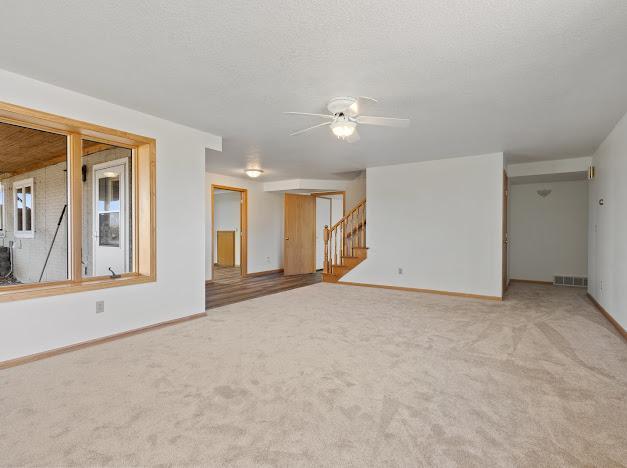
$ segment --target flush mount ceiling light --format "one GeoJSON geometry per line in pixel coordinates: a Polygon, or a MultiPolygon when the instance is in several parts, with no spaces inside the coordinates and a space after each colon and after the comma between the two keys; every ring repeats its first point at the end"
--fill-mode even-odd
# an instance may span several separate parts
{"type": "Polygon", "coordinates": [[[258,178],[263,172],[263,170],[257,169],[248,169],[244,172],[251,178],[258,178]]]}

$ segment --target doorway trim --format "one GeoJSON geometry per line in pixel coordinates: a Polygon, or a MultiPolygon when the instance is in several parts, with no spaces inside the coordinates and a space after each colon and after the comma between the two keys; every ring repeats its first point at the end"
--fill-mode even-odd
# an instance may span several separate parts
{"type": "Polygon", "coordinates": [[[240,262],[240,276],[243,277],[247,276],[248,266],[247,258],[248,224],[248,189],[215,184],[211,184],[211,256],[212,282],[215,277],[215,258],[216,254],[214,246],[215,242],[214,215],[215,217],[215,190],[223,190],[239,192],[241,197],[240,210],[240,262]]]}
{"type": "Polygon", "coordinates": [[[508,263],[509,245],[508,218],[509,214],[509,178],[507,173],[504,169],[503,174],[502,221],[503,222],[502,227],[502,291],[501,295],[503,298],[509,286],[509,261],[508,263]]]}
{"type": "Polygon", "coordinates": [[[332,191],[328,192],[315,192],[310,194],[311,196],[316,197],[323,197],[331,195],[342,195],[343,199],[343,216],[345,216],[347,211],[346,200],[346,191],[332,191]]]}
{"type": "MultiPolygon", "coordinates": [[[[309,195],[315,198],[321,198],[328,199],[332,204],[332,198],[328,198],[329,196],[338,195],[342,195],[342,215],[340,219],[346,216],[347,211],[346,200],[346,191],[331,191],[327,192],[314,192],[309,195]]],[[[317,241],[314,235],[314,248],[315,268],[317,265],[317,241]]],[[[330,229],[333,225],[332,220],[332,209],[331,207],[328,227],[329,226],[330,229]]],[[[314,224],[316,230],[318,226],[314,224]]],[[[317,268],[316,271],[320,271],[317,268]]],[[[317,205],[316,210],[317,212],[317,205]]]]}

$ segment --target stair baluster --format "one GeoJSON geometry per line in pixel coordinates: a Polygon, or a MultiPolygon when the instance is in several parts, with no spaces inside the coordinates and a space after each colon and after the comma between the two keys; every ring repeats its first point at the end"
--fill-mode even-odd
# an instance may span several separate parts
{"type": "Polygon", "coordinates": [[[363,200],[341,219],[331,227],[325,225],[324,232],[324,256],[323,279],[327,281],[336,282],[340,277],[366,258],[366,201],[363,200]]]}

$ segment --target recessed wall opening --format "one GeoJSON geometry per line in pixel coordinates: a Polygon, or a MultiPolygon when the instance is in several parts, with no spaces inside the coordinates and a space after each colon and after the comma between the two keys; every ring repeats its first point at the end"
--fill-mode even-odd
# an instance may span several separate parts
{"type": "Polygon", "coordinates": [[[509,208],[509,278],[513,280],[581,287],[587,286],[588,263],[588,183],[585,172],[566,174],[554,174],[530,177],[517,177],[510,179],[509,208]]]}
{"type": "Polygon", "coordinates": [[[68,187],[67,163],[68,153],[68,139],[66,135],[48,132],[0,122],[0,288],[6,286],[56,282],[68,279],[68,215],[67,211],[68,187]]]}
{"type": "Polygon", "coordinates": [[[156,143],[154,139],[0,102],[0,302],[130,285],[156,281],[156,143]]]}
{"type": "Polygon", "coordinates": [[[344,216],[345,210],[344,201],[345,203],[345,193],[318,194],[316,196],[316,270],[321,271],[324,266],[324,230],[325,226],[331,228],[344,216]]]}

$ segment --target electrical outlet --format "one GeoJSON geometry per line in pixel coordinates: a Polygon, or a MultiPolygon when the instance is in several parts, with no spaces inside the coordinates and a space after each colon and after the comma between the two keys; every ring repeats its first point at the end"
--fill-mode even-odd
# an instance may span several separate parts
{"type": "Polygon", "coordinates": [[[104,313],[105,309],[105,306],[104,301],[97,301],[96,304],[96,312],[97,314],[104,313]]]}
{"type": "Polygon", "coordinates": [[[266,263],[270,264],[268,263],[270,263],[270,258],[268,255],[266,258],[266,263]]]}
{"type": "Polygon", "coordinates": [[[398,274],[401,275],[403,274],[403,268],[399,267],[398,270],[398,274]]]}

